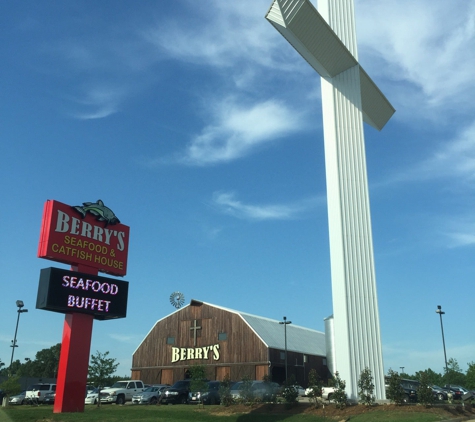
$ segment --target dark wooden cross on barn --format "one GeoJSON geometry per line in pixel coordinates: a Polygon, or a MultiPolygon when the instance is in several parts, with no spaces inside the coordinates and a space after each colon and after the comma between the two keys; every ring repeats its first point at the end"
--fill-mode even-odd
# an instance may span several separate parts
{"type": "Polygon", "coordinates": [[[193,322],[193,324],[190,328],[190,331],[193,330],[194,346],[196,347],[197,334],[197,330],[201,330],[203,328],[199,325],[198,324],[196,318],[193,322]]]}

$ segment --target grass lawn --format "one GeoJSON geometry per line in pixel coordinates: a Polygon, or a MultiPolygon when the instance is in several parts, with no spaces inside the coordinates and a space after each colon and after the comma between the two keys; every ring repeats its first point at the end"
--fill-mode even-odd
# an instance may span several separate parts
{"type": "Polygon", "coordinates": [[[379,406],[369,409],[362,406],[353,406],[344,411],[339,411],[328,406],[323,414],[321,407],[317,412],[311,406],[299,405],[290,409],[284,405],[242,406],[208,406],[201,408],[189,405],[139,406],[125,405],[127,406],[105,405],[100,408],[92,405],[86,405],[84,413],[72,413],[54,414],[51,406],[32,406],[24,405],[0,408],[0,422],[135,422],[171,422],[180,421],[207,422],[211,421],[216,422],[224,421],[229,422],[272,422],[276,421],[297,422],[325,422],[349,419],[353,422],[374,422],[378,421],[399,422],[431,422],[447,420],[453,415],[434,409],[425,410],[420,408],[412,407],[397,407],[379,406]]]}

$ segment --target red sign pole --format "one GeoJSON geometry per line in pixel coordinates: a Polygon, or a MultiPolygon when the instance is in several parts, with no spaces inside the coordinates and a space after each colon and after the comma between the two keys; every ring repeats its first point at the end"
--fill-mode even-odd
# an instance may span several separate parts
{"type": "MultiPolygon", "coordinates": [[[[93,322],[93,315],[77,313],[66,314],[63,330],[63,334],[56,389],[56,394],[53,411],[54,413],[75,412],[84,412],[89,359],[93,322]]],[[[73,266],[71,270],[86,273],[97,276],[98,272],[95,268],[83,266],[73,266]]]]}

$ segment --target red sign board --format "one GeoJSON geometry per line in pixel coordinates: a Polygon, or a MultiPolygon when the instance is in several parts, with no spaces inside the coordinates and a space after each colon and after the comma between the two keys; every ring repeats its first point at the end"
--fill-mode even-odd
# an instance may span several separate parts
{"type": "Polygon", "coordinates": [[[44,207],[38,252],[38,257],[73,265],[83,265],[94,268],[101,272],[119,276],[125,276],[127,268],[127,259],[129,236],[129,227],[120,223],[115,214],[100,201],[93,203],[85,203],[81,206],[70,206],[57,201],[47,200],[44,207]]]}

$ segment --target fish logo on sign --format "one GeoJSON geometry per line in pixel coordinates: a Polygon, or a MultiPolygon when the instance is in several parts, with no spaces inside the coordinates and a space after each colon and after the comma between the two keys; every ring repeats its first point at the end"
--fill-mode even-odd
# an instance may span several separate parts
{"type": "Polygon", "coordinates": [[[79,212],[82,216],[82,218],[85,218],[86,214],[89,213],[96,216],[96,220],[100,221],[104,221],[107,223],[104,225],[114,225],[120,223],[120,221],[111,209],[105,206],[102,200],[98,200],[98,201],[94,203],[90,202],[84,202],[82,206],[73,206],[72,208],[79,212]]]}

